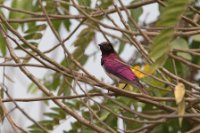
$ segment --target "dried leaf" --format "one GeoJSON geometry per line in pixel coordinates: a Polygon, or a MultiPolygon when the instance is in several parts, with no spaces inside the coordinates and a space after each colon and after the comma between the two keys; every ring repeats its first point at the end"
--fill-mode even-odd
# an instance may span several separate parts
{"type": "MultiPolygon", "coordinates": [[[[178,115],[183,116],[185,113],[185,102],[183,99],[178,105],[177,109],[178,115]]],[[[182,123],[183,117],[180,117],[178,118],[180,127],[182,126],[182,123]]]]}
{"type": "Polygon", "coordinates": [[[185,93],[185,87],[183,83],[178,83],[175,88],[174,92],[176,103],[178,104],[182,101],[183,101],[185,93]]]}
{"type": "MultiPolygon", "coordinates": [[[[185,113],[185,103],[184,99],[185,91],[185,87],[183,83],[178,83],[175,88],[174,92],[175,98],[177,105],[177,109],[178,115],[179,115],[183,116],[185,113]]],[[[179,119],[179,125],[182,126],[182,123],[183,117],[181,117],[177,118],[179,119]]]]}

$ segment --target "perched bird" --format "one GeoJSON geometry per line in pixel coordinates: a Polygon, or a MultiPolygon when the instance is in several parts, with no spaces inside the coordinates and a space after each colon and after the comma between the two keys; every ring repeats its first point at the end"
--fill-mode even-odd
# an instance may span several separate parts
{"type": "Polygon", "coordinates": [[[139,80],[126,63],[119,58],[112,45],[110,42],[104,42],[100,44],[99,44],[101,52],[102,52],[101,64],[105,70],[108,76],[112,79],[117,82],[122,81],[126,83],[130,84],[138,88],[139,88],[140,92],[144,94],[148,95],[148,93],[144,88],[144,87],[139,81],[139,80]]]}

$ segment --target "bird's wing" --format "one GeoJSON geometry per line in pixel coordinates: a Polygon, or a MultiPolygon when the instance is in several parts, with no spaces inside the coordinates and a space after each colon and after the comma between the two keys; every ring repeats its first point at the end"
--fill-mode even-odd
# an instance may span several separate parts
{"type": "Polygon", "coordinates": [[[122,60],[118,59],[109,59],[105,61],[103,65],[105,69],[108,73],[110,73],[123,80],[129,82],[127,83],[131,83],[133,85],[138,87],[143,94],[149,95],[147,91],[145,90],[143,85],[139,82],[139,80],[136,76],[132,71],[129,66],[125,64],[122,60]]]}
{"type": "Polygon", "coordinates": [[[122,61],[118,59],[109,59],[105,61],[103,67],[104,65],[104,67],[107,72],[112,74],[122,79],[123,80],[128,81],[132,81],[136,79],[137,79],[137,78],[133,72],[131,70],[128,65],[127,65],[122,61]]]}

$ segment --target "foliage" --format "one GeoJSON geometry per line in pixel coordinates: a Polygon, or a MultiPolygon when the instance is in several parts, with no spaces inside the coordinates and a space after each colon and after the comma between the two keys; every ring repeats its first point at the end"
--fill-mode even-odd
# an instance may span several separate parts
{"type": "Polygon", "coordinates": [[[159,21],[157,22],[157,26],[164,27],[165,29],[161,31],[159,35],[154,38],[153,43],[150,54],[150,56],[155,62],[156,69],[159,66],[163,65],[165,62],[167,58],[167,54],[171,49],[172,45],[170,44],[174,37],[175,28],[179,25],[181,16],[185,11],[187,9],[188,5],[190,2],[190,0],[178,1],[170,0],[166,3],[168,4],[167,7],[165,7],[161,13],[159,21]]]}
{"type": "MultiPolygon", "coordinates": [[[[12,0],[9,8],[2,6],[7,3],[0,0],[0,8],[8,10],[8,14],[0,9],[0,30],[0,53],[5,62],[10,61],[15,61],[16,65],[31,82],[26,92],[36,96],[42,91],[42,97],[49,99],[44,101],[42,100],[37,101],[44,102],[47,109],[42,115],[42,119],[33,123],[27,127],[21,126],[31,133],[41,133],[46,131],[51,132],[66,122],[70,122],[69,129],[64,128],[63,132],[70,133],[92,133],[97,130],[94,126],[105,130],[108,132],[136,132],[166,133],[183,132],[191,131],[199,125],[199,118],[193,117],[182,117],[176,116],[190,114],[195,115],[199,112],[198,97],[195,95],[198,94],[200,81],[198,75],[200,64],[200,40],[199,29],[200,19],[197,17],[200,12],[194,11],[199,9],[197,4],[190,0],[178,0],[158,1],[158,6],[160,10],[160,15],[158,19],[151,23],[141,22],[140,18],[143,14],[143,6],[157,2],[150,0],[145,1],[133,0],[127,4],[121,0],[129,14],[123,11],[123,6],[118,3],[119,9],[114,8],[112,0],[78,0],[73,3],[73,0],[62,0],[58,1],[50,0],[12,0]],[[102,42],[107,39],[113,43],[114,47],[119,47],[117,52],[120,56],[126,52],[127,45],[136,48],[137,52],[128,54],[133,54],[134,59],[128,61],[129,65],[133,62],[132,70],[144,85],[150,96],[146,96],[139,94],[138,88],[128,85],[124,90],[124,83],[115,86],[119,87],[114,89],[115,85],[110,86],[106,80],[101,81],[86,68],[87,64],[98,59],[99,53],[97,42],[102,42]],[[41,43],[50,32],[55,40],[53,46],[41,43]],[[45,70],[45,74],[40,78],[36,77],[28,66],[39,69],[45,70]],[[58,52],[62,59],[56,59],[54,52],[58,52]],[[127,15],[135,21],[138,27],[134,25],[127,15]],[[54,96],[59,96],[60,100],[50,99],[54,96]],[[143,35],[145,35],[153,42],[148,42],[143,35]],[[61,41],[54,36],[60,37],[61,41]],[[87,52],[92,48],[92,52],[87,52]],[[104,90],[109,90],[108,94],[104,92],[108,92],[104,90]],[[193,83],[198,84],[196,87],[193,83]]],[[[8,75],[11,80],[13,75],[8,75]]],[[[89,66],[97,71],[95,67],[89,66]]]]}

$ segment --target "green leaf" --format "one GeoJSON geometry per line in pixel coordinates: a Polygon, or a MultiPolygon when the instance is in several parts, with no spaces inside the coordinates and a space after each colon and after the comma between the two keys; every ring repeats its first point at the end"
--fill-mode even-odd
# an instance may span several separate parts
{"type": "Polygon", "coordinates": [[[63,109],[57,107],[54,107],[50,109],[53,110],[53,111],[58,113],[60,115],[59,119],[60,118],[64,119],[65,118],[67,114],[66,113],[63,109]]]}
{"type": "Polygon", "coordinates": [[[107,118],[110,113],[110,112],[103,110],[100,116],[100,120],[103,121],[107,118]]]}
{"type": "Polygon", "coordinates": [[[109,125],[109,126],[113,128],[117,128],[117,122],[118,120],[116,119],[118,118],[112,115],[108,115],[108,116],[104,121],[105,123],[109,125]]]}
{"type": "MultiPolygon", "coordinates": [[[[187,78],[189,76],[190,72],[189,67],[186,65],[180,62],[181,61],[174,60],[176,65],[177,72],[177,76],[179,76],[183,78],[187,78]]],[[[168,70],[173,73],[175,73],[174,70],[173,62],[172,62],[171,58],[168,58],[164,65],[164,67],[168,70]]]]}
{"type": "Polygon", "coordinates": [[[112,5],[112,0],[99,0],[97,1],[101,3],[100,6],[100,7],[105,9],[112,5]]]}
{"type": "MultiPolygon", "coordinates": [[[[193,40],[190,46],[190,48],[195,49],[200,49],[200,41],[197,41],[193,40]]],[[[199,56],[193,56],[192,59],[192,63],[199,64],[200,66],[200,60],[199,56]]]]}
{"type": "Polygon", "coordinates": [[[118,54],[121,54],[123,51],[125,47],[126,43],[122,41],[121,41],[119,45],[118,54]]]}
{"type": "Polygon", "coordinates": [[[53,26],[56,30],[57,31],[59,32],[62,22],[63,21],[57,20],[56,21],[52,21],[53,26]]]}
{"type": "MultiPolygon", "coordinates": [[[[83,65],[88,61],[86,60],[90,57],[89,56],[84,54],[84,48],[83,50],[80,46],[79,48],[77,48],[73,54],[73,57],[82,65],[83,65]]],[[[75,70],[79,70],[80,68],[75,65],[75,64],[70,61],[70,58],[67,63],[69,63],[66,65],[70,68],[73,68],[75,70]]]]}
{"type": "MultiPolygon", "coordinates": [[[[30,11],[32,8],[32,0],[12,0],[11,7],[13,8],[25,10],[30,11]]],[[[26,18],[28,15],[24,13],[14,12],[16,11],[11,11],[9,15],[9,19],[19,19],[26,18]]],[[[15,24],[11,24],[16,30],[20,24],[18,23],[13,23],[15,24]]]]}
{"type": "Polygon", "coordinates": [[[179,21],[181,16],[185,11],[187,7],[191,1],[192,0],[178,0],[176,1],[172,0],[168,0],[167,3],[167,7],[164,8],[160,15],[160,19],[157,24],[159,26],[163,26],[174,27],[179,21]]]}
{"type": "Polygon", "coordinates": [[[24,36],[25,39],[30,40],[36,40],[41,39],[43,35],[40,33],[31,33],[29,34],[24,36]]]}
{"type": "Polygon", "coordinates": [[[6,41],[4,37],[3,38],[2,34],[0,34],[0,50],[3,56],[7,55],[6,54],[6,41]]]}
{"type": "Polygon", "coordinates": [[[38,88],[35,84],[36,83],[31,83],[28,88],[28,92],[29,92],[33,94],[37,92],[38,88]]]}
{"type": "Polygon", "coordinates": [[[44,131],[40,129],[36,129],[34,130],[30,130],[31,133],[44,133],[44,131]]]}
{"type": "MultiPolygon", "coordinates": [[[[3,108],[2,107],[1,105],[0,110],[0,122],[2,122],[5,116],[5,113],[3,108]]],[[[1,98],[2,98],[2,97],[1,96],[1,98]]]]}
{"type": "MultiPolygon", "coordinates": [[[[178,38],[171,43],[173,49],[174,48],[177,49],[175,48],[182,49],[188,49],[189,47],[189,45],[185,39],[181,38],[178,38]]],[[[190,54],[182,52],[177,52],[177,55],[182,57],[188,60],[191,60],[192,58],[192,56],[190,54]]]]}
{"type": "Polygon", "coordinates": [[[35,25],[25,31],[24,33],[34,33],[38,31],[42,31],[46,29],[47,25],[46,24],[43,24],[39,25],[35,25]]]}
{"type": "Polygon", "coordinates": [[[157,24],[157,26],[165,27],[169,27],[161,31],[161,33],[153,39],[153,43],[150,49],[150,58],[155,62],[154,66],[154,70],[155,69],[164,64],[168,56],[167,55],[170,49],[171,49],[171,45],[170,44],[173,39],[174,35],[174,31],[175,32],[173,27],[180,23],[179,22],[181,16],[185,11],[188,5],[191,1],[190,0],[178,1],[171,0],[167,1],[167,3],[168,6],[164,8],[160,15],[160,19],[157,24]]]}
{"type": "Polygon", "coordinates": [[[56,125],[60,124],[59,119],[60,121],[60,119],[56,117],[53,119],[53,123],[56,125]]]}
{"type": "MultiPolygon", "coordinates": [[[[75,59],[82,65],[84,65],[89,57],[87,57],[89,56],[84,54],[85,50],[94,37],[94,35],[95,35],[93,30],[89,28],[86,28],[82,30],[79,34],[77,38],[77,40],[75,40],[74,45],[75,46],[77,47],[73,53],[74,54],[72,54],[75,59]]],[[[76,70],[80,69],[77,67],[76,66],[74,63],[72,63],[70,59],[67,59],[67,64],[64,64],[67,66],[76,70]]],[[[63,60],[62,64],[65,63],[66,60],[63,60]]]]}
{"type": "Polygon", "coordinates": [[[57,113],[47,112],[45,113],[44,114],[44,115],[52,119],[61,118],[60,115],[61,117],[61,115],[57,113]]]}
{"type": "Polygon", "coordinates": [[[82,112],[82,116],[86,119],[90,119],[90,114],[87,110],[87,112],[82,112]]]}
{"type": "MultiPolygon", "coordinates": [[[[55,126],[60,124],[60,121],[66,118],[67,113],[60,108],[56,107],[52,107],[54,108],[51,108],[51,112],[47,112],[43,114],[49,118],[46,120],[38,121],[38,123],[42,125],[44,127],[51,131],[55,126]]],[[[38,133],[42,132],[41,133],[45,132],[41,130],[40,127],[36,126],[38,125],[32,124],[34,125],[29,126],[30,130],[30,132],[37,132],[35,133],[40,132],[38,133]]]]}
{"type": "Polygon", "coordinates": [[[78,2],[81,6],[82,5],[90,7],[91,1],[92,0],[78,0],[78,2]]]}
{"type": "Polygon", "coordinates": [[[88,27],[84,29],[79,33],[79,34],[77,38],[74,43],[74,46],[79,47],[83,48],[81,49],[86,49],[86,46],[91,42],[94,37],[95,33],[94,30],[88,27]]]}
{"type": "Polygon", "coordinates": [[[178,125],[177,127],[178,123],[179,122],[175,119],[171,119],[169,120],[164,123],[163,123],[156,127],[150,132],[153,133],[175,133],[179,132],[184,133],[191,129],[192,124],[188,121],[183,121],[183,125],[181,129],[178,125]]]}
{"type": "Polygon", "coordinates": [[[200,43],[200,35],[198,34],[196,35],[194,35],[191,37],[193,41],[199,41],[200,43]]]}
{"type": "Polygon", "coordinates": [[[56,2],[51,0],[47,0],[46,2],[46,6],[45,9],[46,9],[48,13],[53,13],[57,12],[57,6],[56,2]]]}
{"type": "Polygon", "coordinates": [[[46,120],[41,120],[43,121],[38,122],[49,130],[52,130],[53,129],[53,125],[52,121],[46,120]]]}
{"type": "Polygon", "coordinates": [[[51,86],[53,90],[56,90],[57,88],[60,84],[60,74],[56,73],[53,75],[52,85],[51,86]]]}
{"type": "MultiPolygon", "coordinates": [[[[84,65],[86,62],[89,56],[84,54],[80,54],[76,55],[77,52],[76,52],[73,54],[76,59],[78,60],[81,65],[84,65]]],[[[77,51],[78,51],[78,50],[77,49],[77,51]]]]}
{"type": "MultiPolygon", "coordinates": [[[[139,17],[142,15],[143,11],[142,7],[137,7],[139,8],[130,9],[131,14],[131,18],[132,16],[134,20],[136,20],[137,23],[139,21],[139,17]]],[[[137,2],[141,0],[135,0],[131,2],[131,4],[137,2]]]]}
{"type": "Polygon", "coordinates": [[[68,32],[70,29],[71,24],[70,20],[65,20],[64,23],[64,25],[68,32]]]}
{"type": "MultiPolygon", "coordinates": [[[[38,46],[38,43],[34,42],[30,42],[28,43],[36,47],[38,46]]],[[[26,44],[20,44],[21,47],[25,48],[29,48],[30,47],[26,44]]],[[[14,48],[20,50],[21,49],[18,45],[17,47],[14,48]]]]}
{"type": "MultiPolygon", "coordinates": [[[[61,3],[60,7],[61,5],[61,8],[65,14],[68,14],[69,12],[69,5],[70,1],[69,3],[61,3]]],[[[62,21],[67,31],[71,30],[70,29],[71,23],[70,19],[67,19],[62,21]]]]}
{"type": "Polygon", "coordinates": [[[160,33],[160,35],[159,35],[155,38],[154,39],[153,46],[152,44],[151,49],[150,56],[153,61],[156,61],[163,56],[167,54],[167,53],[170,49],[169,44],[172,39],[173,31],[174,30],[169,29],[167,30],[165,30],[160,33]]]}
{"type": "Polygon", "coordinates": [[[56,113],[46,112],[48,113],[44,113],[44,115],[49,117],[50,118],[55,118],[60,116],[60,115],[56,113]]]}
{"type": "MultiPolygon", "coordinates": [[[[70,85],[67,83],[65,83],[67,82],[63,79],[61,84],[58,90],[58,91],[57,95],[61,96],[59,95],[69,96],[71,94],[70,85]]],[[[72,79],[66,78],[66,80],[68,80],[69,83],[73,82],[72,81],[72,79]]]]}

